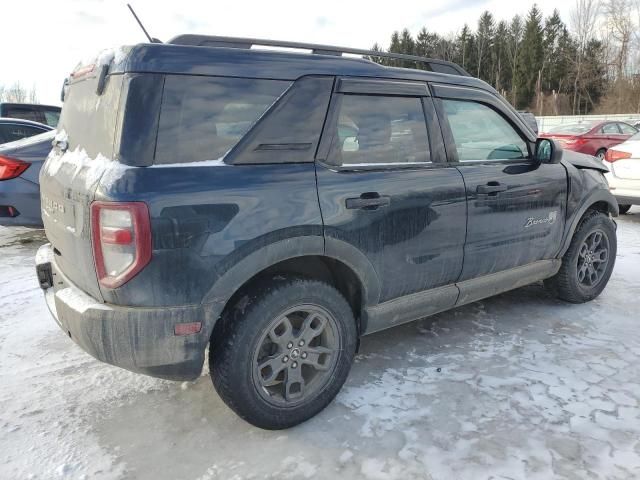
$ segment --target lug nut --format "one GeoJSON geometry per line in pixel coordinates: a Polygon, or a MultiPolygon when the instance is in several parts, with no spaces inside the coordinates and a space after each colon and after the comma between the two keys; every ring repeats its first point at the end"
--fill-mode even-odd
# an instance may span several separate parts
{"type": "Polygon", "coordinates": [[[301,354],[301,358],[305,359],[307,358],[307,354],[308,353],[304,352],[301,354]]]}
{"type": "Polygon", "coordinates": [[[293,343],[291,342],[290,341],[287,345],[287,349],[288,347],[289,349],[293,347],[293,343]]]}
{"type": "Polygon", "coordinates": [[[296,363],[298,362],[293,362],[292,364],[292,368],[296,368],[298,364],[296,363]]]}
{"type": "Polygon", "coordinates": [[[301,347],[304,346],[305,343],[304,340],[300,340],[299,342],[299,346],[301,347]]]}
{"type": "Polygon", "coordinates": [[[284,364],[285,363],[289,360],[289,357],[285,355],[282,360],[284,364]]]}

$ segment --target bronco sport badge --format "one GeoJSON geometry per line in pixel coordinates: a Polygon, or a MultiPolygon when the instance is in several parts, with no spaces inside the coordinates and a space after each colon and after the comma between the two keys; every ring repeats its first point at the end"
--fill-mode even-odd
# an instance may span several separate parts
{"type": "Polygon", "coordinates": [[[526,228],[536,225],[541,224],[548,224],[550,225],[556,222],[557,216],[557,211],[550,211],[548,216],[543,218],[539,218],[529,217],[526,222],[524,226],[526,228]]]}

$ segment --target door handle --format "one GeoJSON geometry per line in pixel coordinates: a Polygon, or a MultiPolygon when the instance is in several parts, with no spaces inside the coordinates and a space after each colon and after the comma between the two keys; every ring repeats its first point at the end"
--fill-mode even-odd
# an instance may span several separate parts
{"type": "Polygon", "coordinates": [[[479,194],[484,194],[489,195],[493,194],[495,195],[500,192],[507,191],[508,187],[497,182],[490,182],[485,185],[481,185],[477,186],[476,192],[479,194]]]}
{"type": "Polygon", "coordinates": [[[382,196],[377,193],[363,193],[360,197],[352,198],[347,198],[345,203],[347,209],[359,209],[374,210],[378,208],[383,207],[390,205],[390,196],[382,196]]]}

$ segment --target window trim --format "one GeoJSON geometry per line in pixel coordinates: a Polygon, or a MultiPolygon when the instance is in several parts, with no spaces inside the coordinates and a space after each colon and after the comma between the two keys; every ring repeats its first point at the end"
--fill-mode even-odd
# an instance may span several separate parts
{"type": "Polygon", "coordinates": [[[418,97],[431,96],[426,82],[389,80],[384,79],[383,80],[353,77],[342,77],[338,79],[336,93],[368,95],[394,96],[411,97],[418,97]]]}
{"type": "Polygon", "coordinates": [[[533,154],[536,138],[526,134],[529,129],[525,127],[524,121],[512,112],[505,109],[498,97],[478,89],[456,86],[431,84],[434,95],[433,100],[441,128],[446,150],[448,164],[457,166],[465,165],[530,163],[535,162],[533,154]],[[459,160],[457,149],[447,114],[444,109],[443,100],[465,101],[478,103],[487,107],[494,111],[499,115],[510,125],[526,144],[528,149],[528,154],[527,158],[510,159],[459,160]]]}
{"type": "Polygon", "coordinates": [[[431,96],[426,83],[420,82],[409,82],[372,79],[360,79],[356,77],[343,77],[336,81],[330,102],[328,111],[316,155],[316,162],[334,171],[385,171],[432,168],[447,166],[440,132],[436,129],[436,125],[430,125],[428,120],[437,121],[435,110],[428,100],[431,96]],[[341,99],[346,95],[353,96],[379,96],[417,99],[422,107],[423,117],[429,145],[429,162],[393,162],[374,164],[362,164],[340,165],[330,162],[328,158],[335,140],[337,130],[335,126],[338,120],[341,99]],[[341,92],[343,81],[350,81],[348,92],[341,92]],[[411,85],[412,94],[398,94],[405,90],[405,85],[411,85]],[[424,93],[421,89],[419,96],[415,85],[424,85],[424,93]],[[355,84],[358,88],[356,92],[355,84]]]}

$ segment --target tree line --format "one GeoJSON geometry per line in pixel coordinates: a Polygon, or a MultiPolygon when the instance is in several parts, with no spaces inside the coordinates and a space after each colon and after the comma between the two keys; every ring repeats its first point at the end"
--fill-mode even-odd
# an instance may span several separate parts
{"type": "MultiPolygon", "coordinates": [[[[608,0],[603,3],[596,0],[577,0],[568,25],[564,22],[557,10],[545,19],[535,3],[524,16],[516,15],[510,20],[498,20],[488,11],[482,13],[474,30],[465,24],[457,34],[441,35],[423,27],[414,37],[407,28],[393,33],[386,51],[441,59],[456,62],[471,74],[489,83],[518,109],[532,111],[539,115],[602,113],[640,113],[640,77],[636,69],[640,54],[640,3],[633,0],[608,0]]],[[[427,68],[421,62],[373,57],[374,61],[386,65],[422,69],[427,68]]],[[[380,45],[374,44],[372,51],[383,51],[380,45]]]]}
{"type": "Polygon", "coordinates": [[[18,82],[16,82],[9,86],[0,85],[0,102],[19,103],[38,103],[38,97],[35,85],[29,90],[23,86],[18,82]]]}

